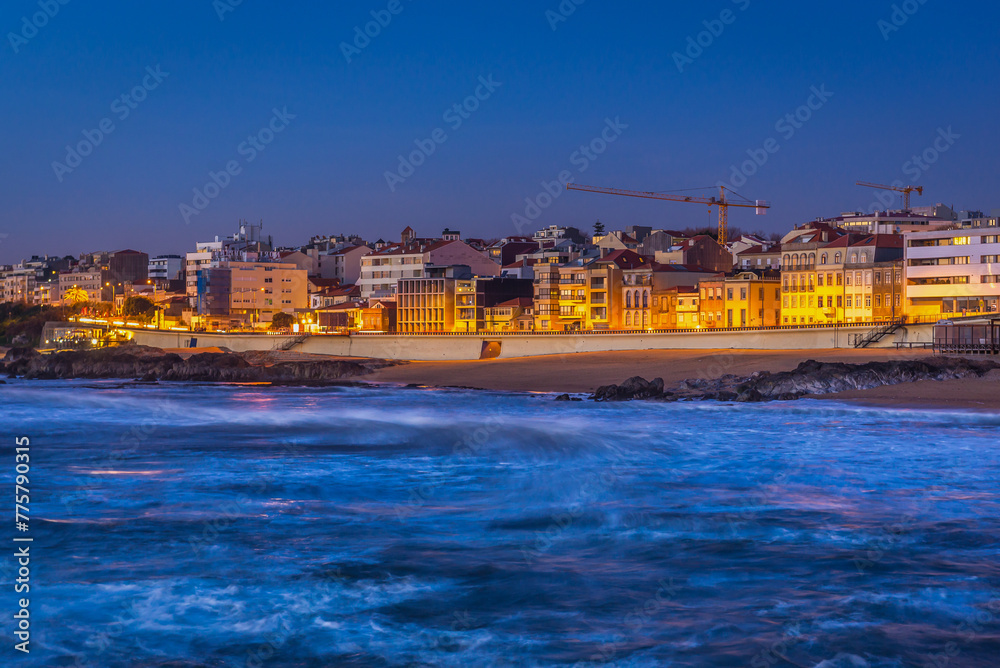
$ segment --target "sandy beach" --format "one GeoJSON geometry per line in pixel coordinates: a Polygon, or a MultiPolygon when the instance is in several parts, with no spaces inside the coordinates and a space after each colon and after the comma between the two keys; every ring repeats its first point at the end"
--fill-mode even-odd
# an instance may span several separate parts
{"type": "Polygon", "coordinates": [[[449,386],[508,391],[523,391],[589,393],[603,385],[616,384],[636,375],[649,379],[661,377],[667,385],[694,378],[714,379],[727,374],[745,376],[760,370],[772,372],[789,371],[805,360],[858,363],[896,359],[917,359],[927,355],[895,350],[850,350],[739,351],[735,350],[696,351],[686,350],[657,350],[589,353],[463,362],[410,362],[382,369],[367,377],[370,381],[438,386],[449,386]]]}
{"type": "MultiPolygon", "coordinates": [[[[918,359],[929,356],[925,351],[900,351],[883,349],[853,350],[731,351],[635,351],[611,353],[585,353],[569,355],[469,362],[411,362],[378,370],[365,380],[380,382],[515,391],[590,393],[602,385],[617,383],[637,374],[648,379],[662,377],[667,385],[691,378],[713,379],[728,374],[744,376],[760,370],[777,372],[793,370],[800,362],[810,359],[825,362],[865,363],[871,361],[918,359]]],[[[1000,374],[993,372],[989,378],[921,382],[814,397],[826,400],[857,402],[868,405],[1000,411],[1000,374]]]]}

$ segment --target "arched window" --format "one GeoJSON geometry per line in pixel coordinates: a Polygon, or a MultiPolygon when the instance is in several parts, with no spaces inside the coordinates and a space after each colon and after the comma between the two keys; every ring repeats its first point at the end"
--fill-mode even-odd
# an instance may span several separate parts
{"type": "Polygon", "coordinates": [[[787,253],[783,258],[783,265],[787,267],[788,266],[790,265],[790,257],[787,253]]]}
{"type": "Polygon", "coordinates": [[[866,263],[867,261],[867,253],[863,252],[864,253],[861,253],[860,259],[861,263],[866,263]]]}
{"type": "Polygon", "coordinates": [[[835,258],[834,262],[836,263],[840,263],[841,261],[842,256],[841,252],[836,252],[835,254],[835,258]]]}
{"type": "Polygon", "coordinates": [[[634,292],[633,297],[635,308],[640,308],[640,294],[638,290],[637,290],[635,291],[634,292]]]}
{"type": "Polygon", "coordinates": [[[809,257],[809,261],[808,259],[810,265],[814,265],[816,260],[816,256],[815,253],[810,253],[809,257]]]}
{"type": "Polygon", "coordinates": [[[625,322],[626,327],[630,327],[631,325],[631,313],[626,313],[625,322]]]}
{"type": "Polygon", "coordinates": [[[856,252],[853,252],[850,257],[850,261],[852,264],[857,262],[858,257],[856,252]]]}
{"type": "Polygon", "coordinates": [[[821,264],[825,264],[824,265],[828,263],[828,255],[825,253],[823,253],[820,260],[821,264]]]}
{"type": "Polygon", "coordinates": [[[648,312],[644,312],[643,315],[643,327],[648,327],[649,323],[649,316],[648,312]]]}
{"type": "Polygon", "coordinates": [[[626,308],[631,308],[632,304],[631,296],[631,292],[627,291],[626,294],[626,308]]]}
{"type": "Polygon", "coordinates": [[[646,291],[643,294],[643,308],[648,308],[648,301],[649,295],[646,291]]]}

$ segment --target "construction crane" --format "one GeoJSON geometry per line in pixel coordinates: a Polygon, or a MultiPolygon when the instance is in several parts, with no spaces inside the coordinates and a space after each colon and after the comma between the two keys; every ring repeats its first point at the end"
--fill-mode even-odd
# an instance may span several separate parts
{"type": "Polygon", "coordinates": [[[876,184],[867,182],[860,181],[855,184],[864,187],[899,192],[903,194],[903,200],[904,204],[903,209],[906,213],[910,211],[910,200],[912,192],[916,192],[922,196],[924,188],[915,186],[893,186],[876,184]]]}
{"type": "Polygon", "coordinates": [[[757,215],[764,215],[771,205],[765,201],[759,200],[730,201],[726,196],[727,188],[723,186],[719,186],[720,192],[719,197],[702,197],[674,194],[626,190],[622,189],[588,186],[569,183],[566,189],[589,192],[679,202],[702,204],[711,207],[715,206],[719,208],[719,220],[718,239],[719,243],[725,245],[727,237],[728,207],[755,208],[757,215]]]}

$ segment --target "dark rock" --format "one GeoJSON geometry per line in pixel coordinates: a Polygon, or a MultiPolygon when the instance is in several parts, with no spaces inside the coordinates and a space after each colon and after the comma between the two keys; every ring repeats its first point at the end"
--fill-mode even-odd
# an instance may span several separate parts
{"type": "Polygon", "coordinates": [[[742,392],[736,397],[735,401],[742,403],[754,403],[763,402],[767,400],[763,394],[754,389],[749,389],[742,392]]]}
{"type": "Polygon", "coordinates": [[[571,400],[569,394],[563,394],[556,397],[554,401],[567,401],[567,402],[571,400]]]}
{"type": "Polygon", "coordinates": [[[641,377],[635,376],[625,381],[620,385],[611,385],[599,387],[592,398],[598,401],[626,401],[638,399],[648,399],[661,398],[664,393],[664,383],[662,378],[657,378],[652,381],[648,381],[641,377]]]}
{"type": "Polygon", "coordinates": [[[121,346],[121,347],[82,351],[66,351],[48,355],[39,355],[36,351],[25,349],[11,349],[4,358],[3,369],[9,377],[22,376],[29,379],[86,378],[126,378],[152,382],[160,380],[175,381],[223,382],[327,383],[365,374],[386,363],[379,360],[362,361],[330,360],[294,362],[281,362],[268,366],[262,363],[252,364],[239,353],[203,353],[194,355],[185,360],[179,355],[141,346],[121,346]]]}

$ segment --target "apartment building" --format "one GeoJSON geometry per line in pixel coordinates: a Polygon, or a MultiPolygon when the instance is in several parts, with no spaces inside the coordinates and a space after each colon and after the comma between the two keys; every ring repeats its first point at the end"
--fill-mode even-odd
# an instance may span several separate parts
{"type": "Polygon", "coordinates": [[[532,331],[534,326],[533,317],[534,302],[532,298],[520,297],[503,302],[484,310],[486,321],[485,331],[491,332],[504,331],[532,331]]]}
{"type": "Polygon", "coordinates": [[[30,304],[34,303],[36,280],[35,270],[19,266],[9,267],[0,273],[0,301],[11,303],[25,303],[30,304]]]}
{"type": "MultiPolygon", "coordinates": [[[[626,329],[655,328],[677,322],[663,319],[663,306],[671,304],[670,300],[675,294],[674,289],[682,286],[689,287],[697,285],[700,281],[720,276],[717,272],[708,271],[696,266],[666,265],[648,261],[622,270],[622,295],[618,302],[623,310],[623,325],[626,329]],[[665,297],[667,304],[662,303],[665,297]]],[[[685,302],[689,301],[690,297],[677,297],[685,302]]],[[[686,303],[679,303],[678,306],[686,306],[686,303]]],[[[685,318],[686,323],[691,324],[689,320],[685,318]]],[[[689,312],[682,309],[683,314],[689,312]]],[[[697,327],[696,321],[693,326],[697,327]]]]}
{"type": "Polygon", "coordinates": [[[147,272],[149,280],[156,282],[164,282],[175,281],[181,279],[185,266],[185,259],[179,255],[161,255],[149,260],[147,272]]]}
{"type": "Polygon", "coordinates": [[[726,278],[723,274],[709,279],[703,279],[698,283],[700,304],[700,327],[707,329],[722,328],[727,326],[725,316],[726,311],[725,288],[726,278]]]}
{"type": "Polygon", "coordinates": [[[767,245],[754,245],[743,250],[734,256],[734,270],[739,271],[751,270],[760,271],[768,270],[775,271],[781,270],[782,248],[781,244],[767,245]]]}
{"type": "Polygon", "coordinates": [[[731,271],[733,266],[733,256],[725,247],[721,245],[712,237],[705,235],[699,235],[690,239],[686,239],[666,251],[655,253],[656,262],[661,264],[694,265],[716,272],[724,272],[731,271]]]}
{"type": "Polygon", "coordinates": [[[503,277],[469,277],[471,278],[457,280],[455,292],[456,307],[454,331],[463,332],[474,332],[489,329],[487,311],[500,303],[522,298],[533,299],[534,285],[532,279],[523,279],[503,277]]]}
{"type": "Polygon", "coordinates": [[[395,299],[399,280],[424,278],[428,268],[457,265],[468,266],[474,276],[500,276],[501,266],[489,259],[485,253],[476,250],[461,240],[446,240],[416,239],[405,233],[400,244],[387,244],[382,248],[362,257],[358,283],[363,298],[395,299]]]}
{"type": "MultiPolygon", "coordinates": [[[[272,250],[270,239],[265,241],[262,236],[262,225],[253,225],[241,224],[238,232],[230,237],[222,238],[216,236],[214,241],[196,243],[196,250],[185,254],[185,287],[190,306],[195,307],[198,299],[198,276],[200,271],[222,266],[223,262],[244,260],[248,257],[255,258],[272,250]]],[[[268,256],[273,260],[277,256],[268,256]]]]}
{"type": "Polygon", "coordinates": [[[272,253],[244,253],[243,261],[219,260],[217,266],[199,269],[196,278],[196,316],[202,323],[218,322],[232,326],[244,326],[249,327],[269,323],[277,312],[294,313],[308,308],[307,273],[293,264],[274,261],[272,253]]]}
{"type": "Polygon", "coordinates": [[[822,219],[823,223],[840,228],[848,232],[867,235],[884,234],[903,234],[907,232],[940,229],[947,228],[955,223],[955,217],[938,217],[934,215],[924,215],[912,211],[878,211],[868,214],[861,212],[846,212],[837,217],[822,219]]]}
{"type": "Polygon", "coordinates": [[[316,258],[316,273],[323,278],[340,280],[341,285],[352,285],[357,284],[361,277],[362,258],[373,251],[368,245],[348,245],[332,250],[325,254],[321,253],[316,258]]]}
{"type": "MultiPolygon", "coordinates": [[[[700,321],[700,293],[697,287],[689,285],[687,286],[675,286],[656,292],[651,299],[651,306],[650,327],[654,329],[698,329],[700,321]]],[[[633,317],[631,327],[626,324],[626,329],[640,329],[644,328],[641,322],[637,325],[633,317]]]]}
{"type": "Polygon", "coordinates": [[[102,273],[100,269],[93,269],[85,271],[77,271],[61,273],[58,277],[58,300],[63,304],[67,303],[67,294],[71,289],[76,288],[83,290],[86,294],[88,301],[94,302],[101,301],[102,291],[102,273]]]}
{"type": "Polygon", "coordinates": [[[101,295],[101,301],[114,302],[116,295],[124,295],[129,292],[131,285],[145,284],[148,279],[149,257],[146,253],[129,249],[108,253],[100,265],[103,283],[101,295]]]}
{"type": "Polygon", "coordinates": [[[404,333],[427,332],[455,332],[456,294],[457,279],[452,276],[427,277],[400,279],[396,290],[397,322],[398,331],[404,333]]]}
{"type": "Polygon", "coordinates": [[[774,273],[759,273],[746,271],[738,273],[731,277],[727,277],[724,282],[724,321],[721,325],[716,321],[716,326],[731,328],[754,327],[770,327],[779,325],[781,321],[781,287],[780,276],[774,273]]]}
{"type": "Polygon", "coordinates": [[[956,315],[971,313],[997,313],[1000,300],[1000,228],[981,227],[967,229],[912,233],[905,236],[905,297],[907,314],[918,316],[956,315]]]}
{"type": "MultiPolygon", "coordinates": [[[[865,235],[848,234],[818,249],[814,263],[782,275],[782,325],[869,322],[882,318],[887,313],[895,317],[903,315],[901,262],[903,253],[903,236],[891,234],[865,235]]],[[[813,262],[811,251],[808,262],[813,262]]]]}
{"type": "Polygon", "coordinates": [[[652,261],[628,249],[613,251],[603,258],[578,260],[565,266],[535,265],[535,329],[543,331],[567,331],[621,329],[624,323],[623,302],[623,274],[625,270],[652,266],[652,261]]]}

